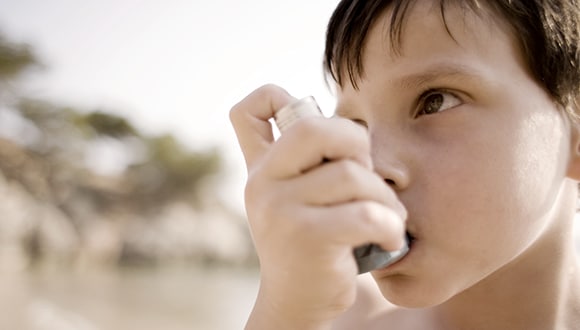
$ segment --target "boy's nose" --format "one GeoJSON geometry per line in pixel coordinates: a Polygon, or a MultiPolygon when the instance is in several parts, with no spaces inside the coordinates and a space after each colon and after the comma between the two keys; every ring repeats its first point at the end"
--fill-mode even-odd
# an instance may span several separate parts
{"type": "Polygon", "coordinates": [[[391,131],[391,133],[369,131],[371,142],[371,155],[375,172],[379,174],[395,191],[401,191],[408,187],[410,183],[410,172],[407,161],[409,149],[400,137],[399,137],[391,131]]]}

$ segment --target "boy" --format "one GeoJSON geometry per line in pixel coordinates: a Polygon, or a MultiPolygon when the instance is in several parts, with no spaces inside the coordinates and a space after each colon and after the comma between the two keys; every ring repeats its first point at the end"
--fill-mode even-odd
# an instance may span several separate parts
{"type": "Polygon", "coordinates": [[[579,94],[580,90],[579,5],[575,0],[414,1],[342,0],[329,22],[324,66],[337,84],[337,115],[330,119],[311,118],[298,121],[275,143],[268,121],[278,109],[295,100],[277,86],[263,86],[236,105],[230,115],[248,166],[246,209],[261,266],[261,287],[246,329],[580,329],[580,281],[572,233],[580,174],[579,94]],[[391,251],[401,248],[406,233],[412,237],[410,252],[395,264],[370,272],[384,298],[392,307],[357,288],[356,267],[351,248],[371,242],[391,251]]]}

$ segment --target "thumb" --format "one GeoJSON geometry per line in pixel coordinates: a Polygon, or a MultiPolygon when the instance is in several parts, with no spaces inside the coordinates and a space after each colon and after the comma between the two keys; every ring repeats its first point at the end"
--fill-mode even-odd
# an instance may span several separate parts
{"type": "Polygon", "coordinates": [[[246,97],[232,108],[230,112],[230,119],[235,131],[246,162],[247,168],[250,169],[256,160],[266,153],[274,139],[271,125],[269,121],[274,115],[275,111],[281,108],[287,104],[297,100],[281,87],[274,85],[266,85],[257,89],[246,97]]]}

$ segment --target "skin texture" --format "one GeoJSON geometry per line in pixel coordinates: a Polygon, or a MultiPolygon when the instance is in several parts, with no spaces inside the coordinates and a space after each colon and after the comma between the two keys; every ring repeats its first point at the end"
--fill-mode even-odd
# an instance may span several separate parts
{"type": "Polygon", "coordinates": [[[261,266],[261,289],[246,329],[326,329],[330,328],[407,329],[574,329],[580,325],[580,295],[572,229],[580,170],[578,130],[529,73],[518,45],[506,24],[496,19],[450,8],[445,12],[451,38],[438,11],[427,1],[418,1],[407,18],[400,53],[393,53],[386,31],[388,12],[375,24],[368,37],[364,54],[364,74],[356,89],[349,85],[338,88],[337,119],[303,119],[274,143],[268,119],[293,98],[275,85],[260,88],[232,109],[231,117],[248,165],[246,208],[261,266]],[[415,239],[410,252],[400,263],[371,273],[385,299],[394,304],[414,309],[389,309],[366,290],[357,291],[356,268],[351,252],[352,247],[367,242],[375,242],[390,250],[402,245],[403,223],[415,239]]]}

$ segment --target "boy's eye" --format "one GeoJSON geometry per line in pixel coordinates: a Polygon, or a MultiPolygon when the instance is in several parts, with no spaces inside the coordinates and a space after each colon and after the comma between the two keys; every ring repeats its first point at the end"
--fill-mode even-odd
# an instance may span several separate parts
{"type": "Polygon", "coordinates": [[[417,114],[417,116],[421,115],[432,114],[446,110],[452,108],[461,104],[461,100],[454,95],[448,92],[440,91],[428,91],[421,96],[419,100],[419,104],[417,114]]]}

